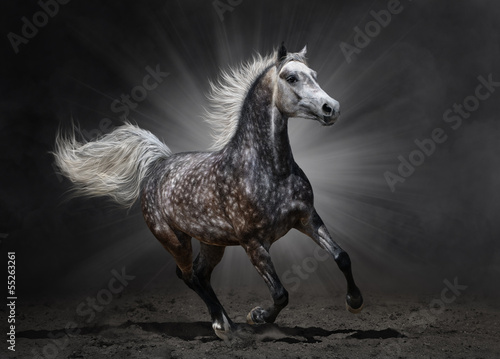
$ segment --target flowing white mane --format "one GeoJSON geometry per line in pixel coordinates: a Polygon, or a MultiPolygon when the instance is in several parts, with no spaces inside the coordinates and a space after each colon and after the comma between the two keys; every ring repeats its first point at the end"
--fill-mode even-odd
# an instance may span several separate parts
{"type": "Polygon", "coordinates": [[[228,143],[233,136],[236,130],[240,116],[242,105],[249,90],[259,75],[268,67],[275,63],[277,52],[264,57],[258,54],[249,61],[240,65],[240,66],[221,71],[219,78],[214,82],[210,82],[210,91],[207,96],[209,101],[209,106],[205,111],[204,118],[210,125],[213,131],[212,135],[214,142],[211,147],[211,150],[220,150],[228,143]]]}

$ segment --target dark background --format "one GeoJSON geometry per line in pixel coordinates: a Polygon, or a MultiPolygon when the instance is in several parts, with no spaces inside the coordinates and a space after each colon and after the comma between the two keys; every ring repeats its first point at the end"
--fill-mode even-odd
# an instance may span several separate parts
{"type": "MultiPolygon", "coordinates": [[[[30,19],[40,8],[35,1],[2,6],[0,154],[0,228],[3,265],[7,265],[6,251],[16,251],[18,297],[23,298],[84,297],[109,283],[110,270],[123,268],[136,277],[131,285],[138,289],[167,287],[180,291],[173,261],[145,226],[138,204],[127,212],[102,199],[68,199],[69,181],[55,174],[51,153],[58,126],[68,127],[72,118],[86,131],[96,133],[107,117],[113,127],[120,124],[119,115],[111,110],[111,102],[141,84],[148,65],[170,74],[128,117],[161,138],[174,152],[206,149],[211,143],[208,127],[201,117],[209,79],[215,79],[220,69],[238,65],[257,52],[267,54],[284,39],[289,50],[298,51],[307,43],[310,67],[318,71],[320,86],[341,103],[341,119],[332,129],[298,119],[291,120],[290,135],[295,157],[314,185],[317,210],[339,243],[350,253],[358,282],[367,297],[372,290],[392,296],[402,292],[439,294],[445,278],[469,286],[464,294],[497,295],[500,270],[500,200],[499,125],[500,88],[454,131],[442,118],[444,112],[474,92],[480,76],[500,81],[500,7],[495,1],[401,1],[403,9],[349,64],[339,48],[341,42],[353,44],[354,26],[364,27],[372,18],[370,11],[387,9],[386,1],[242,1],[220,19],[211,1],[72,1],[61,8],[16,55],[6,36],[10,31],[20,35],[23,15],[30,19]],[[434,128],[443,127],[449,138],[392,193],[384,178],[384,171],[397,172],[399,154],[407,159],[416,139],[428,138],[434,128]]],[[[265,286],[240,248],[230,248],[214,274],[215,287],[265,286]]],[[[292,232],[274,245],[271,251],[279,275],[314,256],[314,243],[299,233],[292,232]]],[[[336,294],[345,292],[343,278],[332,259],[321,262],[297,290],[336,294]]]]}

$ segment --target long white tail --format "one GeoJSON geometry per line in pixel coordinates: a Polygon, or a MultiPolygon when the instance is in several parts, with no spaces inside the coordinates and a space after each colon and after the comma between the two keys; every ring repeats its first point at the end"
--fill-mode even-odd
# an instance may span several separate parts
{"type": "Polygon", "coordinates": [[[144,178],[148,175],[151,165],[158,159],[167,157],[171,155],[170,149],[153,134],[130,123],[126,123],[95,141],[85,142],[79,142],[74,134],[77,129],[73,126],[72,131],[66,135],[59,132],[56,138],[54,155],[56,160],[56,164],[63,175],[70,179],[74,183],[75,194],[90,196],[109,196],[120,205],[126,207],[131,207],[139,196],[141,183],[144,178]]]}

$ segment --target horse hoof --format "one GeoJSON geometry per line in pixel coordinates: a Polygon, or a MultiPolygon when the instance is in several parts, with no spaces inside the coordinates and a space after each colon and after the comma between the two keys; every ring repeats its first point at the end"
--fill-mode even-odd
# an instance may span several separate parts
{"type": "Polygon", "coordinates": [[[214,328],[214,331],[217,336],[218,337],[224,341],[224,342],[229,343],[230,343],[231,339],[230,333],[226,331],[214,328]]]}
{"type": "Polygon", "coordinates": [[[212,327],[216,335],[227,343],[229,343],[231,339],[231,326],[225,315],[222,315],[223,321],[223,323],[218,323],[220,322],[216,321],[212,324],[212,327]]]}
{"type": "Polygon", "coordinates": [[[361,312],[363,308],[363,304],[358,308],[352,308],[346,301],[346,309],[350,312],[354,314],[357,314],[361,312]]]}
{"type": "Polygon", "coordinates": [[[247,318],[247,323],[253,325],[266,323],[263,317],[265,311],[263,308],[259,307],[255,307],[248,313],[247,318]]]}
{"type": "Polygon", "coordinates": [[[360,293],[358,297],[353,297],[348,294],[346,297],[346,309],[350,312],[354,314],[360,313],[362,311],[363,307],[363,299],[360,293]]]}

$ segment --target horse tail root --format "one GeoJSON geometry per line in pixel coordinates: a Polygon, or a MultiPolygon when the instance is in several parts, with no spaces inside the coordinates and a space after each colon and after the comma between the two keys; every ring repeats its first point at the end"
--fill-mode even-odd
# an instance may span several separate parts
{"type": "Polygon", "coordinates": [[[72,125],[72,130],[67,134],[63,134],[61,130],[57,133],[53,155],[55,156],[55,163],[61,173],[73,182],[74,196],[83,195],[92,197],[101,196],[108,196],[121,206],[130,208],[139,196],[142,180],[149,175],[154,164],[157,160],[171,156],[171,151],[167,146],[149,131],[142,129],[128,122],[118,127],[111,132],[93,141],[78,141],[76,137],[77,132],[83,138],[79,129],[72,125]]]}

